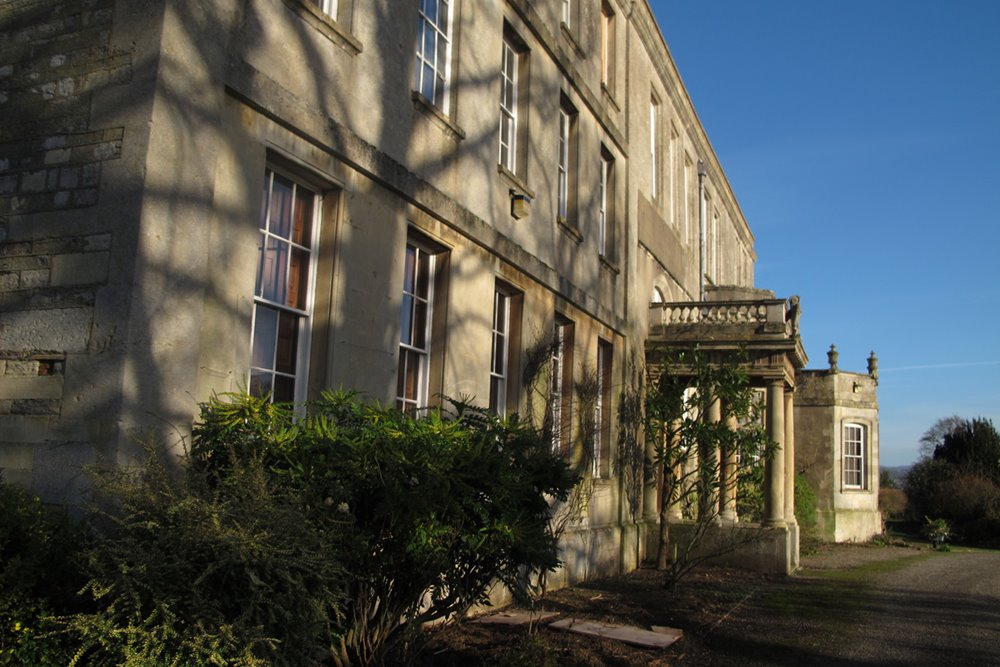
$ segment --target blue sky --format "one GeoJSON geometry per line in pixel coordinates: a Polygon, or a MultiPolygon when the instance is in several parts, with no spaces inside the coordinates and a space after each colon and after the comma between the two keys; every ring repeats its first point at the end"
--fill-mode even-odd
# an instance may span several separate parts
{"type": "Polygon", "coordinates": [[[988,417],[1000,429],[1000,1],[993,0],[710,0],[652,0],[651,5],[693,102],[757,240],[756,286],[802,296],[802,330],[811,368],[826,367],[829,344],[837,344],[842,370],[863,372],[872,348],[880,358],[881,465],[903,465],[918,459],[918,437],[941,416],[988,417]]]}

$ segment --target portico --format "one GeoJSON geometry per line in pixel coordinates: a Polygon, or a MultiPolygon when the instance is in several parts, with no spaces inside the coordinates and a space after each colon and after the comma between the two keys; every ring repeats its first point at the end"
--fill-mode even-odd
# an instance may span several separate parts
{"type": "MultiPolygon", "coordinates": [[[[807,360],[798,331],[798,298],[778,299],[766,290],[726,288],[709,290],[704,302],[655,303],[650,306],[650,330],[646,345],[647,372],[654,378],[665,372],[683,374],[683,369],[670,366],[679,352],[696,348],[713,361],[740,364],[750,377],[752,385],[762,393],[764,402],[764,424],[768,437],[775,445],[775,454],[764,463],[764,509],[761,525],[767,530],[758,554],[739,554],[742,565],[752,559],[754,569],[791,572],[798,566],[798,533],[794,509],[795,450],[794,427],[794,399],[796,370],[805,367],[807,360]]],[[[717,469],[719,493],[719,522],[732,524],[741,522],[736,510],[736,455],[722,451],[720,464],[717,469]]],[[[739,428],[726,415],[725,405],[716,400],[707,413],[712,422],[726,418],[731,428],[739,428]]],[[[646,520],[656,518],[656,489],[650,489],[647,495],[646,520]]],[[[670,511],[671,523],[680,518],[680,511],[670,511]]]]}

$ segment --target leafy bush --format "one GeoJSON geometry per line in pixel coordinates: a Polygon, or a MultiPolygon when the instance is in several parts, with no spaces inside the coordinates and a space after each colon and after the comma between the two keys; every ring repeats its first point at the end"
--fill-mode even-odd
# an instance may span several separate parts
{"type": "Polygon", "coordinates": [[[985,419],[966,420],[954,417],[939,422],[924,436],[925,444],[934,443],[933,458],[925,458],[914,465],[906,479],[906,488],[910,516],[938,516],[951,522],[955,538],[973,544],[990,544],[996,541],[992,529],[1000,520],[1000,437],[990,421],[985,419]]]}
{"type": "Polygon", "coordinates": [[[528,597],[534,577],[558,566],[557,540],[550,525],[551,504],[565,499],[577,479],[536,430],[516,418],[504,419],[456,402],[454,416],[409,417],[394,409],[362,404],[349,394],[327,394],[296,416],[290,408],[240,394],[204,405],[189,456],[177,458],[151,446],[146,462],[132,469],[92,470],[94,501],[84,533],[67,534],[30,495],[0,484],[0,665],[118,665],[126,667],[181,665],[261,666],[383,663],[405,654],[422,623],[463,613],[473,604],[487,603],[491,587],[498,581],[520,598],[528,597]]]}
{"type": "Polygon", "coordinates": [[[906,511],[907,505],[907,495],[900,489],[892,487],[883,487],[879,489],[879,507],[884,519],[901,517],[906,511]]]}
{"type": "Polygon", "coordinates": [[[922,459],[912,466],[905,480],[904,488],[908,501],[908,512],[912,518],[919,520],[926,516],[938,515],[934,495],[937,486],[951,478],[955,472],[954,468],[946,462],[938,459],[922,459]]]}
{"type": "Polygon", "coordinates": [[[77,559],[80,536],[63,513],[43,505],[38,497],[18,487],[0,482],[0,666],[27,665],[41,667],[64,665],[72,658],[72,649],[67,638],[58,632],[60,627],[53,617],[75,608],[74,593],[82,583],[77,559]]]}
{"type": "Polygon", "coordinates": [[[70,628],[81,644],[73,664],[110,664],[141,667],[164,665],[314,665],[338,615],[347,578],[336,556],[341,540],[329,524],[314,524],[303,510],[302,494],[274,482],[259,458],[232,449],[228,468],[215,476],[185,465],[173,471],[153,450],[139,470],[95,471],[94,483],[101,502],[91,518],[95,541],[87,551],[90,580],[85,589],[97,610],[70,618],[70,628]]]}
{"type": "Polygon", "coordinates": [[[924,535],[931,542],[935,549],[939,549],[946,548],[947,544],[951,537],[951,530],[948,522],[942,518],[932,519],[927,516],[923,531],[924,535]]]}
{"type": "Polygon", "coordinates": [[[219,475],[244,455],[259,456],[275,479],[302,494],[310,520],[320,525],[336,523],[344,538],[336,555],[350,575],[344,619],[331,650],[335,662],[371,664],[394,652],[405,652],[421,623],[464,612],[473,604],[486,603],[493,582],[503,583],[517,597],[527,597],[532,575],[558,567],[556,538],[549,525],[549,497],[564,500],[576,479],[535,429],[515,417],[506,420],[457,402],[455,415],[448,419],[432,414],[416,420],[394,409],[358,402],[352,394],[326,393],[296,421],[284,410],[246,396],[232,396],[229,403],[214,401],[205,408],[193,442],[192,455],[197,468],[219,475]]]}
{"type": "Polygon", "coordinates": [[[964,472],[957,472],[947,479],[937,484],[932,495],[932,499],[938,515],[949,519],[959,524],[979,518],[1000,517],[1000,488],[989,479],[976,474],[964,472]]]}
{"type": "Polygon", "coordinates": [[[805,475],[797,472],[795,479],[794,500],[796,521],[803,535],[810,536],[814,532],[817,521],[817,507],[818,499],[815,491],[805,475]]]}

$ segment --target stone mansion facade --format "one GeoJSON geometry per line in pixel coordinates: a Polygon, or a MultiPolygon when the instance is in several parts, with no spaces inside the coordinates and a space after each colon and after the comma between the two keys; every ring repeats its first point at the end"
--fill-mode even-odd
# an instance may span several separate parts
{"type": "Polygon", "coordinates": [[[792,411],[796,372],[806,361],[787,302],[754,288],[755,240],[701,124],[646,1],[620,0],[8,0],[0,14],[0,466],[5,480],[29,485],[48,500],[75,502],[86,485],[80,467],[99,460],[129,463],[144,441],[179,443],[189,432],[200,403],[216,392],[249,390],[297,401],[340,386],[412,411],[437,406],[444,396],[470,396],[498,411],[549,415],[554,446],[588,467],[594,486],[585,515],[565,535],[566,582],[632,569],[647,555],[656,517],[656,488],[648,479],[639,505],[629,503],[617,456],[619,399],[624,388],[640,385],[647,357],[689,324],[713,326],[751,340],[759,352],[759,378],[769,393],[772,436],[787,452],[769,473],[770,525],[781,534],[777,570],[793,568],[796,550],[790,500],[794,457],[792,411]],[[543,398],[524,379],[530,356],[550,349],[543,398]],[[596,382],[595,400],[582,409],[575,390],[586,376],[596,382]]]}

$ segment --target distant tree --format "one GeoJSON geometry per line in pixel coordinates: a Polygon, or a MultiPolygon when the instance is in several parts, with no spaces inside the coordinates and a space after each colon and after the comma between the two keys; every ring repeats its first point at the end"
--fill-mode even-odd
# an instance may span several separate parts
{"type": "Polygon", "coordinates": [[[939,516],[939,508],[936,504],[936,489],[953,477],[955,472],[954,467],[942,460],[931,458],[924,458],[913,465],[908,473],[904,482],[904,488],[908,501],[908,513],[913,520],[922,520],[928,516],[939,516]]]}
{"type": "Polygon", "coordinates": [[[964,472],[985,477],[996,483],[1000,483],[1000,436],[989,419],[978,418],[970,421],[964,420],[944,435],[942,443],[935,447],[934,458],[946,461],[956,466],[964,472]]]}
{"type": "Polygon", "coordinates": [[[897,489],[898,485],[894,476],[890,470],[881,467],[880,474],[879,485],[881,489],[897,489]]]}
{"type": "Polygon", "coordinates": [[[923,458],[932,458],[936,448],[944,443],[945,436],[949,434],[962,425],[966,423],[965,419],[956,415],[952,415],[937,420],[920,438],[920,453],[923,458]]]}
{"type": "Polygon", "coordinates": [[[907,475],[905,487],[908,498],[910,517],[917,519],[938,519],[947,520],[960,538],[969,542],[988,544],[995,542],[1000,531],[1000,435],[988,419],[980,418],[968,420],[952,416],[938,421],[922,438],[922,445],[934,444],[931,454],[915,464],[907,475]]]}

